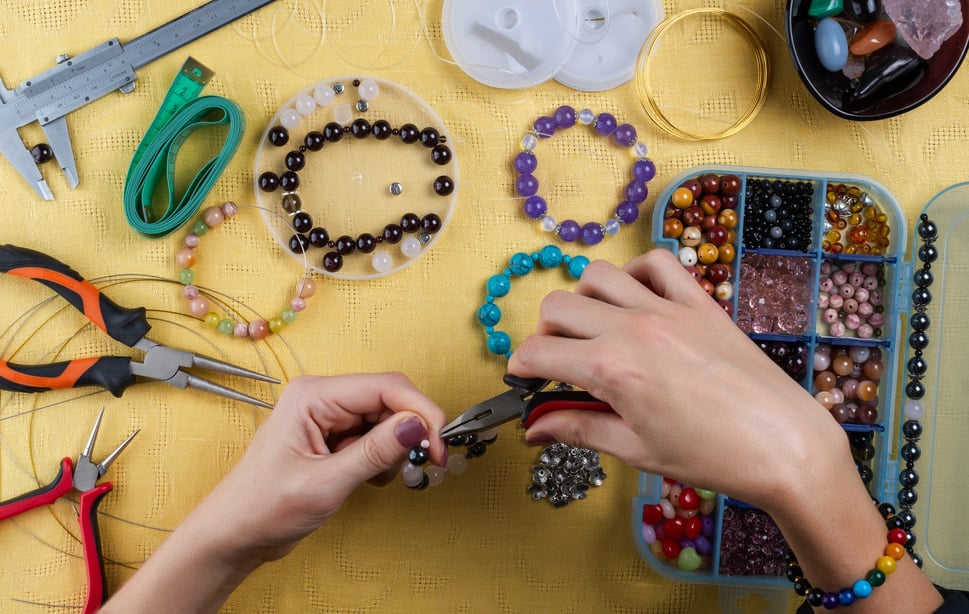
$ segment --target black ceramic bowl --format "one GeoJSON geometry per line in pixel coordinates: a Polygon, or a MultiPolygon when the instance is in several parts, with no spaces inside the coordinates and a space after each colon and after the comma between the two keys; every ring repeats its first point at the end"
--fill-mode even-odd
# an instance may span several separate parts
{"type": "Polygon", "coordinates": [[[957,71],[969,47],[969,0],[962,0],[963,21],[958,31],[945,41],[937,52],[928,60],[922,61],[917,71],[913,71],[910,78],[899,82],[859,101],[854,95],[858,86],[858,80],[851,81],[839,71],[831,72],[822,66],[815,51],[814,34],[815,20],[806,16],[811,0],[788,0],[786,12],[786,30],[789,49],[796,69],[806,87],[822,106],[836,115],[849,120],[877,120],[895,116],[915,108],[930,99],[943,88],[957,71]]]}

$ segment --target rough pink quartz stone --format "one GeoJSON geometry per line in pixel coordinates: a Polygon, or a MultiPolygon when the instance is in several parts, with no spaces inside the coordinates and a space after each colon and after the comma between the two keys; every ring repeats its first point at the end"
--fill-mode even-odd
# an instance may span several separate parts
{"type": "Polygon", "coordinates": [[[938,50],[944,41],[954,34],[962,24],[963,16],[959,0],[884,0],[883,8],[895,25],[898,33],[918,55],[924,59],[930,59],[938,50]]]}

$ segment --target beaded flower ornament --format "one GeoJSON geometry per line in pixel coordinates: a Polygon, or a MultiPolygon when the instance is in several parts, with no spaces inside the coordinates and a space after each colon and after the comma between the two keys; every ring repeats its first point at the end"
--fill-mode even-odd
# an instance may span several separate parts
{"type": "Polygon", "coordinates": [[[220,314],[212,308],[212,300],[203,294],[196,282],[196,274],[194,268],[199,260],[198,249],[201,243],[201,238],[210,230],[216,228],[235,216],[239,207],[233,201],[228,201],[219,207],[210,207],[204,210],[200,217],[192,224],[191,230],[184,238],[184,246],[176,255],[176,262],[181,269],[178,275],[179,280],[184,286],[182,293],[184,298],[188,301],[188,310],[190,314],[202,320],[208,326],[217,330],[224,335],[257,340],[263,339],[271,333],[279,333],[286,325],[295,321],[298,313],[305,309],[307,300],[316,293],[316,283],[306,274],[297,281],[294,294],[289,303],[279,314],[268,319],[256,318],[250,321],[234,320],[230,314],[220,314]]]}
{"type": "Polygon", "coordinates": [[[551,117],[543,116],[535,120],[532,131],[523,138],[521,144],[522,151],[515,156],[513,165],[518,175],[515,182],[515,192],[524,199],[523,208],[528,217],[539,220],[542,229],[555,235],[565,242],[574,242],[578,240],[587,245],[595,245],[602,241],[605,236],[618,234],[623,224],[632,224],[639,217],[639,208],[648,196],[647,183],[655,176],[656,170],[654,163],[647,158],[648,148],[644,143],[637,141],[637,132],[631,124],[619,124],[614,116],[608,113],[594,114],[590,109],[583,109],[577,113],[571,106],[559,106],[551,117]],[[546,201],[538,194],[539,182],[534,173],[539,165],[535,152],[540,140],[551,137],[558,131],[569,129],[577,123],[589,126],[599,135],[630,151],[635,159],[632,169],[632,177],[623,190],[622,198],[611,217],[602,222],[590,222],[582,224],[570,219],[559,222],[549,213],[546,201]]]}

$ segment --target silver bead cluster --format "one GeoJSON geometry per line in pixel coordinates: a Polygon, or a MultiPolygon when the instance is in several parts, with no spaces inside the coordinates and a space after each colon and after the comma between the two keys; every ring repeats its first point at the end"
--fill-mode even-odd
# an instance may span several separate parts
{"type": "Polygon", "coordinates": [[[532,466],[532,484],[526,489],[535,501],[545,499],[555,507],[563,507],[572,501],[586,498],[590,486],[601,486],[607,475],[600,465],[600,455],[596,451],[584,448],[575,447],[562,443],[556,443],[544,448],[539,457],[539,464],[532,466]]]}

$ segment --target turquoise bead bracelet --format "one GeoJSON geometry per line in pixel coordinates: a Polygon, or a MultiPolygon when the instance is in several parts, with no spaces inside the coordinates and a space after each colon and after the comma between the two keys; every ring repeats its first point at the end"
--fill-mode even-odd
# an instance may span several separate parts
{"type": "Polygon", "coordinates": [[[538,251],[530,253],[518,252],[511,257],[509,265],[504,271],[489,278],[486,285],[487,293],[484,304],[480,306],[477,312],[477,320],[484,328],[487,335],[487,347],[490,352],[508,358],[512,355],[510,335],[494,328],[502,319],[502,312],[495,300],[510,293],[512,277],[524,277],[534,270],[536,264],[543,269],[552,269],[562,266],[572,278],[579,279],[590,260],[584,256],[572,256],[562,253],[561,249],[553,245],[547,245],[538,251]]]}

